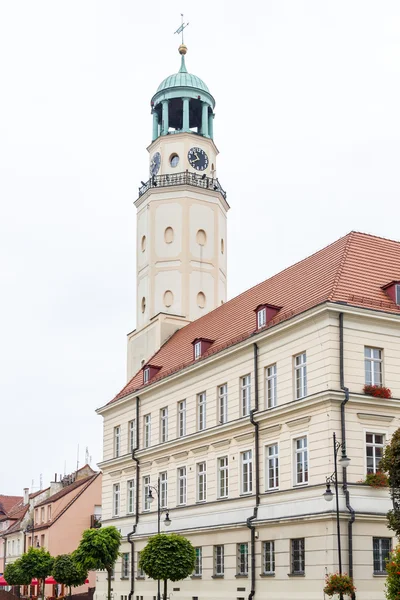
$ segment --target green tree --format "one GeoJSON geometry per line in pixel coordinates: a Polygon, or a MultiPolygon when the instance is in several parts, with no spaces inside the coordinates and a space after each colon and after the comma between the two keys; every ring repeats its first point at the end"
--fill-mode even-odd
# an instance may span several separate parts
{"type": "Polygon", "coordinates": [[[139,566],[148,576],[155,580],[163,580],[164,584],[164,600],[167,600],[167,580],[179,581],[189,576],[193,571],[195,567],[196,554],[193,546],[189,540],[182,536],[173,533],[169,534],[162,533],[152,536],[143,551],[141,552],[139,566]]]}
{"type": "Polygon", "coordinates": [[[385,586],[386,588],[385,593],[387,600],[397,600],[400,596],[400,544],[392,551],[386,563],[387,578],[385,586]]]}
{"type": "Polygon", "coordinates": [[[39,590],[41,585],[41,591],[42,599],[44,599],[45,583],[46,577],[50,575],[52,571],[53,562],[54,560],[50,553],[43,548],[36,548],[30,547],[27,552],[23,554],[20,560],[20,567],[26,577],[28,578],[29,582],[34,578],[38,578],[39,590]]]}
{"type": "Polygon", "coordinates": [[[75,560],[88,570],[107,570],[108,590],[107,599],[111,600],[111,580],[114,566],[119,554],[119,549],[122,537],[120,532],[113,526],[96,529],[90,529],[83,532],[81,541],[74,555],[75,560]]]}
{"type": "Polygon", "coordinates": [[[86,580],[88,572],[87,568],[75,559],[74,554],[63,554],[56,557],[53,564],[52,574],[57,583],[66,584],[69,588],[69,595],[71,598],[71,588],[79,586],[84,584],[86,580]]]}
{"type": "Polygon", "coordinates": [[[20,596],[20,585],[28,585],[31,583],[31,579],[25,571],[21,568],[20,559],[18,559],[12,563],[7,564],[4,571],[4,577],[8,584],[12,586],[18,586],[18,596],[20,596]]]}
{"type": "Polygon", "coordinates": [[[383,457],[380,463],[379,468],[388,474],[388,482],[391,489],[391,498],[392,496],[393,509],[387,513],[388,527],[394,531],[399,538],[400,534],[400,428],[393,435],[390,442],[386,447],[384,451],[383,457]]]}

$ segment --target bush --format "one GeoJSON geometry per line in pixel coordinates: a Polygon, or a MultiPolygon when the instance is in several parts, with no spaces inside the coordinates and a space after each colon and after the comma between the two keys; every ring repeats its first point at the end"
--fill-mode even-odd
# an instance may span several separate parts
{"type": "Polygon", "coordinates": [[[380,471],[375,472],[377,473],[371,473],[366,475],[365,480],[362,482],[374,488],[378,488],[387,487],[389,486],[389,483],[388,478],[385,473],[384,473],[380,471]]]}
{"type": "Polygon", "coordinates": [[[370,395],[374,397],[384,398],[388,399],[392,397],[392,394],[390,389],[386,387],[382,386],[374,385],[365,385],[363,389],[363,390],[366,395],[370,395]]]}
{"type": "Polygon", "coordinates": [[[397,546],[391,553],[388,560],[386,564],[387,576],[385,587],[386,588],[385,593],[387,600],[397,600],[400,596],[400,546],[397,546]]]}
{"type": "Polygon", "coordinates": [[[333,596],[335,594],[341,594],[349,596],[353,595],[356,589],[353,584],[352,579],[346,574],[342,574],[337,573],[333,574],[328,574],[326,577],[324,592],[326,594],[329,596],[333,596]]]}

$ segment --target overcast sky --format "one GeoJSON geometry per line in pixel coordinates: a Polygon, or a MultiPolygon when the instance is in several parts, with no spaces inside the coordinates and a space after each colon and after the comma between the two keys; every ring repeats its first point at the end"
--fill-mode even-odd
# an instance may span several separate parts
{"type": "Polygon", "coordinates": [[[398,0],[303,0],[203,0],[199,1],[71,0],[0,0],[0,246],[1,250],[0,373],[0,493],[19,494],[25,486],[48,484],[54,473],[70,472],[76,467],[78,443],[82,466],[87,445],[94,465],[102,458],[102,419],[93,411],[108,402],[125,383],[126,333],[135,328],[135,201],[139,184],[148,174],[147,146],[151,140],[150,98],[163,78],[179,69],[177,28],[182,10],[190,23],[186,36],[188,70],[204,79],[216,99],[215,140],[219,149],[218,176],[228,195],[228,294],[230,298],[354,229],[396,239],[400,238],[400,117],[400,5],[398,0]]]}

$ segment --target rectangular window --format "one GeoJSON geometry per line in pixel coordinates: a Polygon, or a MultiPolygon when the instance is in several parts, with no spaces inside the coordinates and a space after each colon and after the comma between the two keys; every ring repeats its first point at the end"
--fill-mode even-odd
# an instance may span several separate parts
{"type": "Polygon", "coordinates": [[[148,414],[143,417],[144,421],[144,447],[147,448],[150,446],[151,436],[151,416],[152,415],[148,414]]]}
{"type": "Polygon", "coordinates": [[[160,443],[162,443],[167,442],[168,438],[168,408],[165,407],[160,410],[160,443]]]}
{"type": "Polygon", "coordinates": [[[214,546],[214,576],[220,576],[220,577],[224,575],[224,546],[222,545],[218,545],[214,546]]]}
{"type": "Polygon", "coordinates": [[[48,521],[52,520],[51,519],[52,509],[51,505],[48,505],[48,521]]]}
{"type": "Polygon", "coordinates": [[[123,553],[122,556],[122,564],[121,577],[124,578],[128,578],[129,576],[129,553],[123,553]]]}
{"type": "Polygon", "coordinates": [[[276,364],[266,367],[266,408],[271,408],[276,407],[277,403],[277,368],[276,364]]]}
{"type": "Polygon", "coordinates": [[[399,305],[400,305],[400,286],[398,283],[395,287],[395,292],[396,304],[399,305]]]}
{"type": "Polygon", "coordinates": [[[228,497],[228,458],[229,457],[225,456],[218,459],[218,498],[224,498],[228,497]]]}
{"type": "Polygon", "coordinates": [[[274,541],[265,541],[263,544],[263,574],[270,575],[275,573],[275,548],[274,541]]]}
{"type": "Polygon", "coordinates": [[[186,400],[181,400],[183,401],[178,402],[178,437],[182,437],[186,435],[186,400]]]}
{"type": "Polygon", "coordinates": [[[295,484],[304,484],[308,483],[308,445],[307,436],[294,440],[295,452],[295,484]]]}
{"type": "Polygon", "coordinates": [[[306,357],[306,353],[302,353],[294,357],[295,363],[295,389],[296,399],[301,399],[307,395],[307,376],[306,357]]]}
{"type": "Polygon", "coordinates": [[[205,429],[206,427],[206,394],[207,393],[203,392],[197,395],[198,409],[198,430],[201,431],[205,429]]]}
{"type": "Polygon", "coordinates": [[[186,504],[186,467],[182,467],[178,468],[178,505],[182,505],[186,504]]]}
{"type": "Polygon", "coordinates": [[[128,422],[128,438],[129,442],[128,446],[129,448],[129,452],[132,452],[136,447],[136,420],[134,419],[128,422]]]}
{"type": "Polygon", "coordinates": [[[159,489],[160,497],[160,506],[162,509],[166,509],[168,504],[168,486],[167,471],[166,471],[159,473],[160,487],[160,491],[159,489]]]}
{"type": "Polygon", "coordinates": [[[364,351],[365,363],[365,384],[369,385],[373,385],[382,386],[382,350],[377,348],[365,347],[364,351]]]}
{"type": "Polygon", "coordinates": [[[251,401],[251,377],[249,373],[248,375],[241,377],[240,384],[241,406],[241,417],[249,415],[250,411],[251,401]]]}
{"type": "Polygon", "coordinates": [[[279,486],[279,463],[278,444],[273,444],[266,447],[266,485],[266,489],[269,490],[277,489],[279,486]]]}
{"type": "Polygon", "coordinates": [[[383,455],[384,445],[384,435],[380,434],[372,433],[366,433],[366,458],[367,474],[376,473],[379,469],[379,465],[383,455]]]}
{"type": "Polygon", "coordinates": [[[143,479],[143,511],[149,511],[150,509],[151,504],[149,500],[150,485],[151,483],[150,476],[144,476],[143,479]]]}
{"type": "Polygon", "coordinates": [[[120,512],[120,484],[114,484],[113,487],[113,515],[114,517],[118,517],[120,512]]]}
{"type": "Polygon", "coordinates": [[[257,327],[259,328],[263,327],[266,323],[266,308],[261,308],[257,313],[257,327]]]}
{"type": "Polygon", "coordinates": [[[41,523],[44,523],[45,521],[45,507],[42,507],[41,510],[41,523]]]}
{"type": "MultiPolygon", "coordinates": [[[[137,555],[137,577],[140,578],[145,578],[145,574],[143,570],[140,566],[140,560],[141,552],[138,552],[137,555]]],[[[143,598],[142,596],[141,598],[143,598]]]]}
{"type": "Polygon", "coordinates": [[[242,494],[252,493],[252,478],[253,472],[252,474],[253,469],[252,460],[252,449],[241,453],[241,482],[242,494]]]}
{"type": "Polygon", "coordinates": [[[197,464],[197,498],[198,502],[202,502],[206,501],[206,462],[202,462],[197,464]]]}
{"type": "Polygon", "coordinates": [[[127,513],[130,514],[134,513],[135,506],[134,504],[135,500],[134,487],[134,480],[129,480],[127,483],[127,513]]]}
{"type": "Polygon", "coordinates": [[[202,575],[202,549],[201,547],[195,547],[196,557],[194,573],[194,576],[199,577],[203,576],[202,575]]]}
{"type": "Polygon", "coordinates": [[[194,358],[197,359],[201,356],[201,353],[202,343],[203,342],[199,341],[195,343],[194,348],[194,358]]]}
{"type": "Polygon", "coordinates": [[[237,575],[246,576],[248,575],[248,543],[241,543],[237,545],[237,575]]]}
{"type": "Polygon", "coordinates": [[[148,383],[150,378],[150,368],[148,367],[144,369],[143,380],[144,384],[148,383]]]}
{"type": "Polygon", "coordinates": [[[219,423],[222,424],[226,423],[228,420],[228,400],[227,383],[218,387],[218,403],[219,423]]]}
{"type": "Polygon", "coordinates": [[[114,427],[114,457],[116,457],[116,458],[120,456],[120,426],[116,426],[118,427],[114,427]]]}
{"type": "Polygon", "coordinates": [[[295,575],[303,575],[305,572],[305,542],[304,538],[300,538],[296,539],[293,539],[290,541],[291,545],[291,573],[295,575]]]}
{"type": "Polygon", "coordinates": [[[373,537],[373,567],[374,573],[379,574],[386,574],[386,562],[389,557],[391,551],[392,539],[390,538],[377,538],[373,537]]]}

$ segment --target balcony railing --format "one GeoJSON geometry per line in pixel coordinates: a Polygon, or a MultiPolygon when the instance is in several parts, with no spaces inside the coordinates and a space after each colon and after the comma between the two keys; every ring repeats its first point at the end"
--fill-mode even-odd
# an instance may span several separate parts
{"type": "Polygon", "coordinates": [[[142,182],[142,186],[139,189],[139,198],[151,188],[187,185],[205,189],[208,189],[220,192],[226,201],[226,193],[221,186],[218,180],[219,179],[208,177],[204,174],[202,175],[186,171],[186,172],[171,174],[154,176],[145,183],[142,182]]]}
{"type": "Polygon", "coordinates": [[[101,522],[102,517],[98,514],[92,514],[91,517],[91,521],[90,528],[100,528],[102,523],[101,522]]]}

